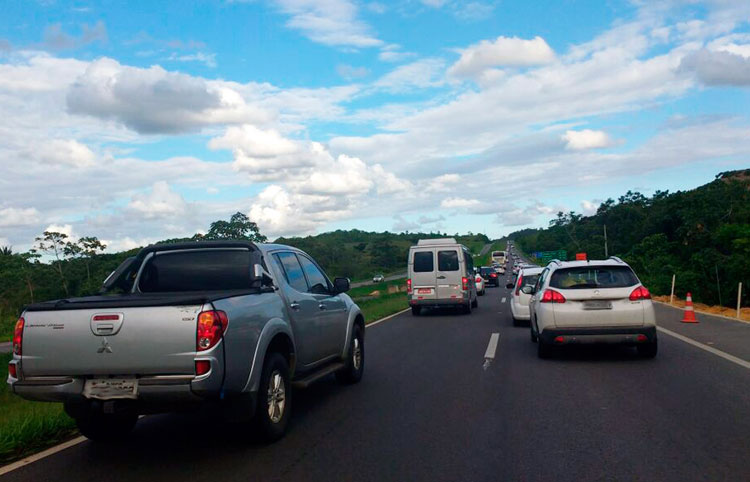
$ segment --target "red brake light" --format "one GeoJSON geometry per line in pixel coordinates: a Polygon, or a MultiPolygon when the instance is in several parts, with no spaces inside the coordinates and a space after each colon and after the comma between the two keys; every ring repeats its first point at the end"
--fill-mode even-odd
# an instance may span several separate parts
{"type": "Polygon", "coordinates": [[[23,317],[18,319],[18,320],[15,326],[12,345],[14,355],[22,355],[22,344],[23,332],[25,321],[23,317]]]}
{"type": "Polygon", "coordinates": [[[196,360],[195,363],[195,369],[196,375],[201,376],[199,375],[204,375],[210,371],[211,367],[210,361],[208,360],[196,360]]]}
{"type": "Polygon", "coordinates": [[[120,316],[116,314],[110,314],[106,315],[96,315],[93,317],[93,321],[118,321],[120,318],[120,316]]]}
{"type": "Polygon", "coordinates": [[[477,275],[475,279],[475,282],[477,282],[481,283],[482,281],[482,280],[481,276],[477,275]]]}
{"type": "Polygon", "coordinates": [[[647,299],[651,299],[651,295],[647,288],[643,286],[639,286],[630,293],[629,299],[632,301],[637,301],[647,299]]]}
{"type": "Polygon", "coordinates": [[[565,303],[566,301],[565,297],[560,293],[552,289],[548,289],[544,291],[540,302],[545,303],[565,303]]]}
{"type": "Polygon", "coordinates": [[[411,279],[407,279],[406,281],[407,289],[407,293],[412,293],[412,281],[411,279]]]}
{"type": "Polygon", "coordinates": [[[467,277],[462,277],[462,290],[468,290],[468,286],[469,280],[467,277]]]}
{"type": "Polygon", "coordinates": [[[210,349],[218,343],[226,329],[228,325],[228,319],[225,312],[217,310],[201,312],[198,316],[197,329],[197,343],[196,347],[197,351],[204,351],[210,349]]]}
{"type": "Polygon", "coordinates": [[[18,378],[17,373],[17,368],[15,363],[9,363],[8,369],[9,373],[9,376],[16,379],[18,378]]]}
{"type": "Polygon", "coordinates": [[[497,277],[497,273],[492,273],[491,272],[490,277],[495,278],[497,277]]]}
{"type": "Polygon", "coordinates": [[[642,334],[638,334],[637,337],[637,342],[644,342],[648,341],[648,339],[646,335],[642,334]]]}
{"type": "Polygon", "coordinates": [[[519,275],[519,276],[516,287],[515,294],[517,297],[519,294],[519,292],[522,285],[523,280],[523,276],[521,275],[519,275]]]}

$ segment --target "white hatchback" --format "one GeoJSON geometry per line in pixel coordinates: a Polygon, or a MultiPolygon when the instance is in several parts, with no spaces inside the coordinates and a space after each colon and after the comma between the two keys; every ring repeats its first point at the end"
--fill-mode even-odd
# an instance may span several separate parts
{"type": "Polygon", "coordinates": [[[532,341],[538,342],[538,355],[543,358],[548,357],[555,347],[574,344],[622,344],[636,346],[640,355],[652,359],[657,353],[657,336],[654,310],[649,292],[641,283],[629,265],[618,258],[613,257],[607,260],[572,261],[568,262],[552,261],[541,273],[531,294],[530,307],[530,325],[532,341]]]}
{"type": "Polygon", "coordinates": [[[527,321],[530,319],[529,308],[529,302],[531,298],[531,293],[543,269],[539,267],[527,267],[521,269],[514,283],[509,283],[505,286],[511,290],[510,302],[514,326],[518,326],[521,321],[527,321]]]}

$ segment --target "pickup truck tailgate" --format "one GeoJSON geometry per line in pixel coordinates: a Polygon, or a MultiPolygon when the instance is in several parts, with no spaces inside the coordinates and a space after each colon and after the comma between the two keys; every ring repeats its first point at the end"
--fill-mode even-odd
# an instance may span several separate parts
{"type": "Polygon", "coordinates": [[[24,376],[87,375],[192,374],[194,370],[197,316],[200,312],[202,305],[186,305],[91,309],[77,309],[26,312],[23,343],[22,369],[24,376]]]}

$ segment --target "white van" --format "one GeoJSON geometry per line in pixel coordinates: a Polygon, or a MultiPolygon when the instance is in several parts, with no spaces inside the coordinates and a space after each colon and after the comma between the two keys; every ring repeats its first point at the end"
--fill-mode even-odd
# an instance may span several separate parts
{"type": "Polygon", "coordinates": [[[491,261],[494,262],[498,263],[499,265],[504,266],[506,262],[507,258],[506,252],[504,251],[493,251],[491,254],[491,261]]]}
{"type": "Polygon", "coordinates": [[[461,308],[465,314],[471,313],[472,308],[477,307],[477,292],[475,282],[472,255],[466,247],[458,243],[452,238],[419,240],[417,245],[410,248],[408,259],[408,269],[407,290],[409,301],[413,315],[420,315],[422,307],[440,307],[451,306],[461,308]]]}

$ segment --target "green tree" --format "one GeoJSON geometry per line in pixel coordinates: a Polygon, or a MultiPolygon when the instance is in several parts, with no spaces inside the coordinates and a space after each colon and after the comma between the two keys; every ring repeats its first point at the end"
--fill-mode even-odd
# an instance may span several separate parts
{"type": "Polygon", "coordinates": [[[247,216],[240,212],[235,212],[228,221],[220,220],[211,223],[209,232],[202,238],[208,240],[229,239],[244,240],[248,240],[256,242],[265,242],[268,238],[261,234],[256,223],[249,220],[247,216]]]}
{"type": "Polygon", "coordinates": [[[52,231],[44,231],[42,235],[35,238],[35,250],[43,252],[51,255],[55,258],[52,263],[59,275],[65,295],[69,297],[69,292],[68,285],[63,268],[63,262],[70,254],[69,248],[68,234],[52,231]]]}

